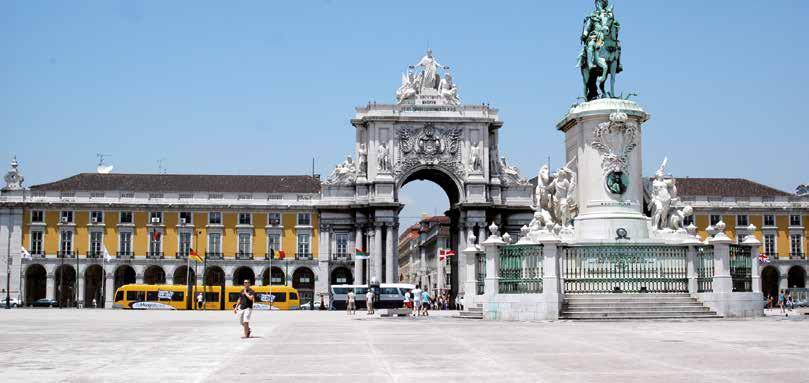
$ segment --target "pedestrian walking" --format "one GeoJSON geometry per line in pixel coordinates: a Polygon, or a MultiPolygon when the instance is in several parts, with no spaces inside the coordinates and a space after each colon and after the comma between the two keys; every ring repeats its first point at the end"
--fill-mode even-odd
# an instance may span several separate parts
{"type": "Polygon", "coordinates": [[[234,307],[234,313],[237,314],[239,321],[243,328],[244,334],[243,338],[249,338],[251,334],[251,329],[249,325],[250,318],[251,318],[253,303],[255,299],[255,292],[251,288],[249,280],[244,280],[243,284],[244,286],[240,293],[236,304],[234,307]]]}
{"type": "Polygon", "coordinates": [[[412,291],[413,299],[413,316],[415,317],[420,315],[421,307],[421,295],[422,291],[419,285],[417,285],[417,287],[412,291]]]}
{"type": "Polygon", "coordinates": [[[404,296],[403,303],[403,308],[412,308],[411,295],[410,291],[406,291],[404,296]]]}
{"type": "Polygon", "coordinates": [[[430,301],[430,296],[428,292],[426,291],[422,291],[421,296],[422,294],[422,315],[425,316],[429,316],[428,309],[429,311],[430,301]]]}
{"type": "Polygon", "coordinates": [[[374,294],[373,290],[369,288],[367,294],[366,292],[366,297],[367,315],[371,315],[374,314],[374,310],[373,305],[374,294]]]}
{"type": "Polygon", "coordinates": [[[460,293],[457,295],[456,296],[455,301],[455,305],[457,310],[463,310],[463,302],[460,293]]]}
{"type": "Polygon", "coordinates": [[[197,310],[201,309],[203,305],[203,294],[199,292],[196,298],[197,302],[197,310]]]}
{"type": "Polygon", "coordinates": [[[356,310],[356,307],[355,294],[352,288],[348,293],[347,296],[348,300],[347,307],[347,315],[349,314],[354,315],[356,310]]]}
{"type": "Polygon", "coordinates": [[[778,297],[778,305],[781,312],[786,314],[785,307],[785,291],[783,290],[781,290],[778,297]]]}
{"type": "Polygon", "coordinates": [[[793,298],[791,294],[791,290],[787,290],[786,295],[786,306],[790,309],[788,310],[793,311],[794,309],[794,303],[793,298]]]}

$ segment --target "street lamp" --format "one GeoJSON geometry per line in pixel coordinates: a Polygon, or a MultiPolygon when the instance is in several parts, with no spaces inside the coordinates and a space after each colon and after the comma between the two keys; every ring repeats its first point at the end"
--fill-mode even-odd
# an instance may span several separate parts
{"type": "Polygon", "coordinates": [[[8,233],[7,250],[7,276],[6,297],[6,309],[11,309],[10,302],[10,287],[11,265],[13,260],[11,254],[11,239],[12,235],[11,234],[13,227],[9,221],[8,233]]]}

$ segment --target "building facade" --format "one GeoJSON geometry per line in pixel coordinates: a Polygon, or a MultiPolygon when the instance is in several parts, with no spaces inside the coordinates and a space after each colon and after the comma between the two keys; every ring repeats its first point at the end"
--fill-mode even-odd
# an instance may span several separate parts
{"type": "Polygon", "coordinates": [[[251,176],[104,174],[84,173],[51,183],[32,186],[28,189],[7,186],[1,196],[4,242],[11,255],[8,277],[11,294],[28,304],[40,298],[54,298],[62,305],[71,305],[75,302],[110,306],[115,289],[127,283],[168,284],[185,284],[187,280],[209,285],[237,285],[246,279],[258,284],[287,284],[299,289],[303,302],[311,301],[317,293],[326,293],[329,277],[329,246],[321,243],[317,206],[320,188],[319,179],[308,176],[251,176]],[[204,263],[187,262],[191,249],[204,258],[204,263]]]}
{"type": "Polygon", "coordinates": [[[679,199],[677,206],[692,206],[695,212],[689,223],[694,223],[701,238],[706,238],[716,233],[713,227],[721,220],[726,224],[726,234],[738,243],[742,242],[745,236],[752,234],[762,243],[760,253],[767,256],[767,261],[761,264],[761,281],[763,294],[776,296],[779,289],[798,287],[806,287],[809,264],[806,245],[809,240],[809,196],[789,193],[745,179],[727,178],[677,178],[676,183],[679,199]]]}
{"type": "Polygon", "coordinates": [[[441,253],[441,250],[450,250],[450,219],[446,216],[423,216],[421,220],[407,229],[399,236],[399,271],[400,281],[419,285],[430,290],[451,290],[452,262],[450,256],[441,253]]]}

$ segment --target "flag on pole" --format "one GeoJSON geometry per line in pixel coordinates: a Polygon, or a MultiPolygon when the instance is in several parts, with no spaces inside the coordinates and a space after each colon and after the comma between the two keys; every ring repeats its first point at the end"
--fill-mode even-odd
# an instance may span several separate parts
{"type": "Polygon", "coordinates": [[[153,234],[153,239],[154,241],[158,241],[160,239],[161,233],[160,231],[154,231],[153,234]]]}
{"type": "Polygon", "coordinates": [[[760,264],[766,264],[770,262],[769,257],[767,254],[761,253],[760,255],[759,253],[758,259],[760,264]]]}
{"type": "Polygon", "coordinates": [[[106,247],[105,245],[103,248],[103,257],[104,261],[108,261],[107,262],[111,260],[111,256],[106,247]]]}
{"type": "Polygon", "coordinates": [[[31,260],[32,258],[31,254],[23,247],[21,245],[21,251],[22,259],[27,260],[31,260]]]}
{"type": "Polygon", "coordinates": [[[456,254],[456,252],[450,249],[439,249],[439,259],[442,260],[449,256],[457,255],[456,254]]]}
{"type": "Polygon", "coordinates": [[[193,260],[198,263],[204,262],[203,261],[203,260],[194,249],[189,249],[189,259],[193,260]]]}
{"type": "Polygon", "coordinates": [[[285,252],[282,250],[277,250],[273,249],[272,252],[272,258],[274,259],[281,260],[285,259],[285,252]]]}
{"type": "Polygon", "coordinates": [[[355,251],[355,258],[363,260],[364,259],[368,259],[369,257],[367,253],[358,248],[356,248],[355,251]]]}

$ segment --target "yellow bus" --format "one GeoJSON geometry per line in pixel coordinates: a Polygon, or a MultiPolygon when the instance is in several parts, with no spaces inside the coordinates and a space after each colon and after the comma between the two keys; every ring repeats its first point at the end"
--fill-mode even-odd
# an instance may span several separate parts
{"type": "MultiPolygon", "coordinates": [[[[114,298],[113,308],[132,309],[165,310],[186,310],[188,304],[186,298],[187,287],[183,285],[160,285],[128,284],[117,289],[114,298]]],[[[197,286],[192,288],[191,308],[196,309],[196,297],[198,293],[204,294],[205,310],[222,310],[221,295],[221,286],[197,286]]]]}
{"type": "MultiPolygon", "coordinates": [[[[300,309],[300,296],[297,290],[288,286],[253,286],[251,287],[256,293],[256,299],[253,306],[253,310],[268,310],[272,309],[287,310],[296,310],[300,309]]],[[[229,286],[225,288],[225,307],[229,309],[233,308],[238,300],[242,287],[240,286],[229,286]]]]}

